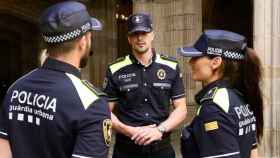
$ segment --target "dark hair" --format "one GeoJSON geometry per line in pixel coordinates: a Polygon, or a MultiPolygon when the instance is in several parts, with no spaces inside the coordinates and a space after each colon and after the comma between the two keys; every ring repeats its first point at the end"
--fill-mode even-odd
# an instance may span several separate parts
{"type": "Polygon", "coordinates": [[[223,62],[221,70],[223,75],[223,79],[229,81],[232,87],[236,89],[242,93],[245,97],[245,101],[249,104],[251,109],[256,117],[257,131],[257,138],[259,143],[263,135],[263,99],[262,92],[260,87],[260,83],[262,78],[262,73],[261,62],[255,51],[251,48],[246,48],[244,51],[245,55],[245,59],[241,61],[236,60],[224,59],[223,57],[223,62]]]}
{"type": "Polygon", "coordinates": [[[51,43],[46,43],[46,48],[48,51],[48,52],[50,55],[58,53],[66,53],[72,50],[73,49],[74,49],[76,42],[83,36],[79,37],[75,39],[60,43],[53,44],[51,43]]]}

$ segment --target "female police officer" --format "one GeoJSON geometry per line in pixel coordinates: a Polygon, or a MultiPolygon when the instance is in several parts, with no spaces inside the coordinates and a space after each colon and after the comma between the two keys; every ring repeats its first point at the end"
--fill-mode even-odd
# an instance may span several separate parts
{"type": "Polygon", "coordinates": [[[260,139],[263,133],[263,102],[259,83],[261,78],[260,61],[253,50],[246,46],[246,38],[236,33],[222,30],[205,30],[192,48],[179,48],[177,52],[186,57],[192,57],[189,62],[192,69],[192,78],[193,80],[202,82],[203,88],[195,97],[196,102],[200,105],[196,116],[190,125],[185,128],[182,133],[181,143],[182,147],[182,153],[184,158],[188,157],[221,158],[219,157],[242,158],[257,157],[257,143],[260,139]]]}

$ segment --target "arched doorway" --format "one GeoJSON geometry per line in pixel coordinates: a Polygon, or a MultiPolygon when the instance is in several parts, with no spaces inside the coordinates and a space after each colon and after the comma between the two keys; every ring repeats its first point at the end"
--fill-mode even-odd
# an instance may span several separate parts
{"type": "Polygon", "coordinates": [[[117,41],[118,57],[123,56],[130,52],[130,47],[128,43],[127,36],[127,21],[128,17],[132,14],[133,4],[131,0],[117,0],[116,10],[117,28],[117,41]]]}
{"type": "Polygon", "coordinates": [[[223,29],[236,32],[246,36],[248,41],[248,46],[252,47],[253,45],[253,0],[202,0],[202,14],[203,30],[206,29],[223,29]]]}
{"type": "Polygon", "coordinates": [[[2,70],[0,74],[0,101],[1,103],[8,87],[16,80],[22,76],[29,71],[33,69],[37,66],[38,62],[38,57],[39,35],[37,25],[27,21],[21,19],[15,16],[7,14],[0,14],[0,35],[1,33],[0,40],[0,66],[2,70]]]}

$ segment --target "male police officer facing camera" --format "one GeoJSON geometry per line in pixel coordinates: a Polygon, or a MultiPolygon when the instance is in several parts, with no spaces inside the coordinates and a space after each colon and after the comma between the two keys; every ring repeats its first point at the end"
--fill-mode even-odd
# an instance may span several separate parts
{"type": "Polygon", "coordinates": [[[40,27],[43,38],[46,43],[49,56],[41,67],[32,71],[15,82],[9,89],[5,98],[0,120],[0,157],[4,158],[8,157],[19,158],[79,158],[83,157],[106,158],[110,141],[110,131],[111,127],[110,112],[106,101],[102,93],[93,87],[87,82],[81,80],[81,75],[80,68],[85,67],[91,48],[91,42],[92,30],[101,30],[101,23],[96,19],[90,17],[84,5],[80,3],[71,1],[67,1],[52,6],[44,11],[40,19],[40,27]]]}
{"type": "Polygon", "coordinates": [[[109,65],[104,85],[104,91],[109,95],[109,104],[111,111],[116,107],[119,111],[117,117],[112,113],[113,128],[117,131],[115,148],[114,149],[113,158],[145,158],[149,157],[158,158],[174,158],[175,154],[170,143],[170,132],[184,120],[186,115],[186,105],[184,88],[177,61],[154,52],[152,48],[152,42],[154,38],[154,33],[152,27],[151,17],[145,13],[138,13],[129,17],[128,22],[128,41],[132,49],[132,53],[122,58],[118,59],[113,63],[109,65]],[[169,116],[170,99],[175,107],[175,109],[169,116]]]}

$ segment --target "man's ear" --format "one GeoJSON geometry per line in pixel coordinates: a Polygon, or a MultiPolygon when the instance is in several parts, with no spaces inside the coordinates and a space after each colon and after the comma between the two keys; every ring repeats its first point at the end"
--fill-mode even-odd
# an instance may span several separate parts
{"type": "Polygon", "coordinates": [[[79,39],[78,44],[79,49],[81,50],[85,49],[87,40],[87,38],[86,34],[84,35],[79,39]]]}
{"type": "Polygon", "coordinates": [[[211,61],[211,68],[214,70],[218,69],[222,64],[222,58],[218,56],[216,57],[214,57],[211,61]]]}

